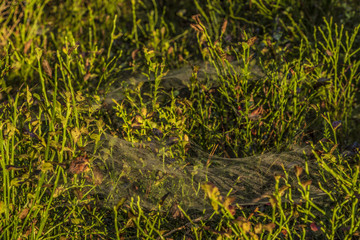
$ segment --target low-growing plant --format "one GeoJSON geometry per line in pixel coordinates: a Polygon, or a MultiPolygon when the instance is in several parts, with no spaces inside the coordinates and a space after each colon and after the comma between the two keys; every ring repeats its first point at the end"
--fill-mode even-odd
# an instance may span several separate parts
{"type": "Polygon", "coordinates": [[[289,0],[265,1],[188,1],[174,2],[149,0],[86,1],[5,1],[0,6],[0,239],[281,239],[353,239],[359,237],[359,147],[357,134],[359,69],[359,5],[354,1],[295,1],[289,0]],[[295,153],[296,146],[304,150],[299,164],[289,168],[293,163],[279,164],[276,159],[281,152],[295,153]],[[242,199],[249,187],[256,187],[272,171],[278,173],[258,191],[262,193],[252,199],[242,199]],[[191,76],[176,85],[177,77],[171,70],[191,65],[191,76]],[[263,156],[274,158],[266,171],[258,166],[269,162],[255,160],[263,156]],[[260,177],[248,185],[246,179],[255,175],[260,177]],[[118,90],[120,95],[108,102],[109,94],[115,95],[118,90]]]}

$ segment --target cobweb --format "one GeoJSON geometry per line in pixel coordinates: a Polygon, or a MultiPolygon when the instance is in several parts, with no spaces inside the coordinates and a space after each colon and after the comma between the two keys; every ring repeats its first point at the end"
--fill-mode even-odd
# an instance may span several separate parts
{"type": "MultiPolygon", "coordinates": [[[[93,152],[93,174],[101,177],[101,182],[96,189],[96,194],[102,198],[105,206],[112,207],[124,199],[128,201],[141,201],[141,205],[150,208],[154,208],[160,203],[171,206],[177,203],[186,209],[194,208],[199,210],[209,206],[204,193],[200,186],[205,182],[213,183],[220,191],[223,196],[229,194],[236,198],[236,203],[245,205],[265,203],[264,195],[273,193],[275,184],[274,175],[284,175],[284,170],[289,173],[290,182],[293,186],[298,187],[293,167],[298,166],[305,168],[305,161],[311,152],[311,148],[294,146],[293,150],[280,153],[270,153],[243,158],[222,158],[209,155],[194,143],[190,145],[191,150],[185,160],[169,159],[165,153],[169,150],[169,146],[155,140],[141,143],[131,143],[113,136],[105,134],[100,143],[88,147],[87,152],[93,152]]],[[[170,71],[161,81],[162,88],[166,90],[187,88],[193,72],[192,67],[188,66],[181,69],[170,71]]],[[[216,83],[218,74],[210,63],[199,63],[198,77],[204,81],[216,83]]],[[[114,100],[121,101],[124,97],[124,86],[114,86],[103,101],[111,106],[114,100]]],[[[150,83],[154,80],[141,76],[136,76],[121,80],[130,87],[135,86],[142,82],[150,83]]],[[[260,80],[264,75],[258,66],[252,65],[251,70],[254,80],[260,80]]],[[[315,175],[317,167],[315,161],[308,161],[310,175],[306,178],[319,178],[315,175]]],[[[233,62],[231,71],[242,72],[240,64],[233,62]]],[[[321,194],[321,191],[312,183],[311,190],[314,196],[321,194]]]]}
{"type": "MultiPolygon", "coordinates": [[[[207,181],[218,187],[223,197],[229,194],[236,199],[236,203],[243,205],[259,204],[263,201],[268,202],[263,197],[274,192],[275,180],[274,175],[284,175],[284,169],[288,172],[290,184],[298,187],[294,171],[294,166],[305,167],[306,154],[310,152],[309,148],[294,147],[292,151],[280,153],[270,153],[243,158],[223,158],[211,156],[203,151],[193,143],[190,148],[192,153],[184,162],[165,157],[166,145],[154,140],[143,143],[131,143],[119,138],[105,134],[99,144],[89,145],[87,151],[93,152],[92,171],[95,176],[102,176],[94,194],[101,197],[104,206],[109,207],[116,206],[122,199],[137,202],[139,198],[142,207],[153,209],[160,203],[166,206],[171,206],[178,204],[185,209],[202,209],[210,207],[200,186],[207,181]]],[[[310,176],[305,177],[314,179],[317,167],[315,162],[308,161],[310,176]]],[[[322,192],[312,184],[311,191],[312,195],[318,195],[322,192]]],[[[301,196],[293,196],[294,200],[301,196]]]]}

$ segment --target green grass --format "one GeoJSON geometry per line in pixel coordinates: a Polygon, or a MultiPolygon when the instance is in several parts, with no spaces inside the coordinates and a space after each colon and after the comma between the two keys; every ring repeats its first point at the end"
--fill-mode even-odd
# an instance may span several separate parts
{"type": "Polygon", "coordinates": [[[140,0],[46,1],[3,1],[0,5],[0,215],[0,239],[357,239],[360,234],[360,214],[358,205],[360,193],[359,172],[359,124],[360,8],[357,1],[313,0],[187,1],[140,0]],[[283,163],[275,173],[269,165],[269,173],[275,175],[268,192],[247,201],[240,200],[246,193],[239,190],[247,177],[245,169],[232,163],[247,160],[251,170],[262,169],[254,159],[295,151],[295,147],[312,149],[301,154],[301,162],[289,170],[283,163]],[[224,187],[221,179],[229,180],[230,186],[224,187]],[[184,74],[190,67],[191,75],[184,74]],[[180,74],[172,75],[178,68],[180,74]]]}

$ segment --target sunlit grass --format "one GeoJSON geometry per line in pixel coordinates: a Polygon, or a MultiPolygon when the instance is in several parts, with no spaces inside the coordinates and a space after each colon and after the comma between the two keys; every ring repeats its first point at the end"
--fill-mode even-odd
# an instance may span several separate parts
{"type": "Polygon", "coordinates": [[[353,239],[359,236],[359,147],[357,134],[359,107],[359,26],[359,7],[356,1],[303,1],[301,5],[296,1],[186,1],[175,3],[164,1],[40,1],[31,0],[22,2],[4,1],[0,6],[0,162],[1,166],[0,183],[0,239],[353,239]],[[274,191],[253,198],[246,204],[240,204],[236,197],[242,195],[233,188],[244,176],[228,176],[233,182],[230,192],[222,192],[221,183],[208,182],[207,170],[222,166],[220,162],[212,161],[213,156],[228,160],[275,152],[291,151],[294,146],[311,146],[311,153],[304,153],[302,166],[293,166],[290,171],[284,166],[281,175],[275,175],[272,182],[274,191]],[[191,66],[191,77],[179,80],[176,75],[166,78],[175,69],[185,69],[191,66]],[[192,208],[204,199],[208,204],[206,208],[192,208]],[[121,144],[128,152],[123,153],[116,151],[115,144],[121,144]],[[110,91],[117,99],[106,101],[110,91]],[[313,185],[322,191],[314,194],[313,185]],[[182,82],[174,88],[172,82],[182,82]]]}

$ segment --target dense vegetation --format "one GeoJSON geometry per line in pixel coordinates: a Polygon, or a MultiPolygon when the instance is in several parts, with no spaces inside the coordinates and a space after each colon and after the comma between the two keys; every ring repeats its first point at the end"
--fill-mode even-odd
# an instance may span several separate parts
{"type": "MultiPolygon", "coordinates": [[[[0,195],[0,239],[334,239],[353,239],[359,236],[360,216],[358,203],[360,194],[359,173],[359,127],[360,5],[357,0],[282,0],[172,1],[158,0],[26,1],[3,0],[0,4],[0,137],[1,188],[0,195]],[[210,182],[200,183],[195,193],[206,197],[211,209],[188,210],[181,202],[166,204],[172,197],[159,190],[156,207],[150,209],[141,205],[142,199],[122,198],[111,206],[102,204],[106,199],[95,193],[102,183],[101,175],[92,164],[100,159],[99,151],[108,135],[132,143],[135,150],[153,141],[163,148],[150,150],[164,163],[164,168],[148,175],[152,187],[168,187],[158,179],[176,167],[188,175],[187,166],[195,170],[217,165],[211,161],[211,156],[234,159],[291,151],[297,146],[312,148],[304,157],[303,164],[274,177],[274,193],[263,195],[268,204],[240,205],[231,193],[210,182]],[[189,66],[192,73],[185,79],[168,77],[172,72],[189,66]],[[326,199],[318,200],[311,197],[311,185],[317,185],[326,199]],[[310,171],[310,162],[317,166],[316,174],[310,171]],[[132,83],[129,78],[146,80],[132,83]],[[210,67],[204,71],[205,62],[210,67]],[[290,183],[291,175],[296,184],[290,183]],[[293,198],[297,193],[301,199],[293,198]]],[[[123,165],[118,182],[133,182],[123,165]]],[[[133,184],[135,191],[148,193],[152,188],[133,184]]],[[[171,180],[174,186],[185,183],[171,180]]]]}

